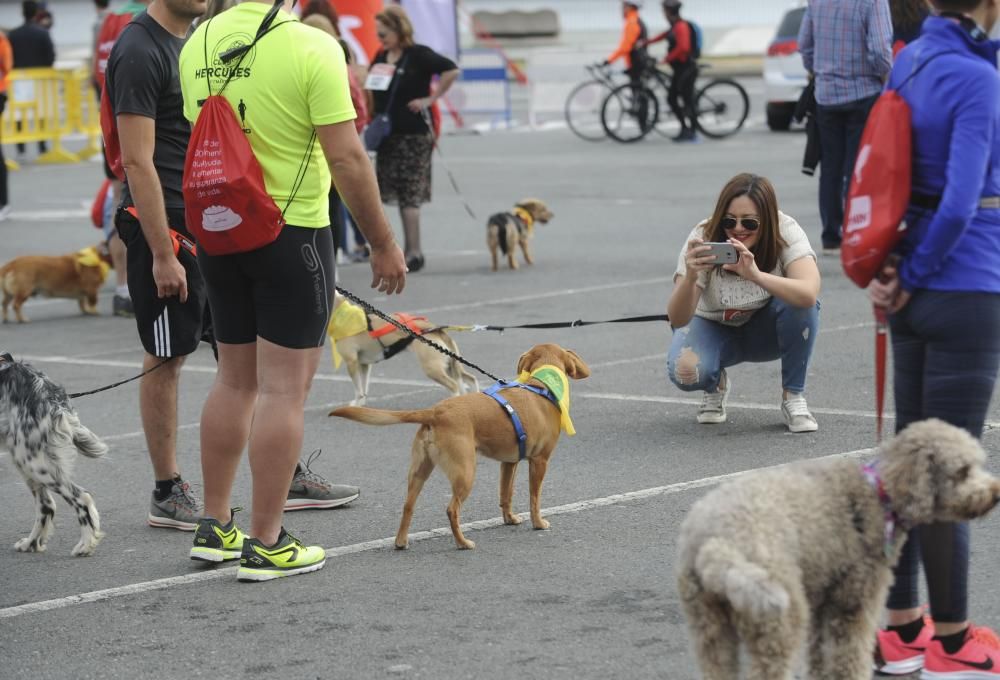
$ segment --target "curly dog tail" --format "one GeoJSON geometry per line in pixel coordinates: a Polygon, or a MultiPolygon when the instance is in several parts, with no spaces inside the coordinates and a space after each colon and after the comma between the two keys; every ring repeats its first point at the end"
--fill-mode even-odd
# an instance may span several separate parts
{"type": "Polygon", "coordinates": [[[747,560],[741,552],[728,543],[711,537],[699,548],[695,562],[695,570],[704,589],[726,598],[735,610],[753,616],[766,616],[779,614],[789,607],[789,594],[781,584],[774,580],[765,569],[747,560]]]}

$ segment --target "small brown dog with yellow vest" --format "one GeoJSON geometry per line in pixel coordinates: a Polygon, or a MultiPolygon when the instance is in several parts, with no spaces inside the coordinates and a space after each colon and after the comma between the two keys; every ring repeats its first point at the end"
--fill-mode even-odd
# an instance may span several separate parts
{"type": "MultiPolygon", "coordinates": [[[[335,293],[334,309],[329,322],[327,332],[330,339],[335,370],[345,363],[355,389],[354,399],[350,402],[352,406],[364,406],[367,400],[369,379],[372,365],[387,359],[404,350],[411,350],[416,356],[425,375],[439,384],[456,396],[470,392],[479,392],[479,386],[475,376],[464,370],[460,363],[365,311],[347,300],[339,293],[335,293]]],[[[460,356],[459,347],[443,328],[436,326],[424,317],[398,313],[392,317],[418,335],[424,336],[460,356]]]]}
{"type": "Polygon", "coordinates": [[[500,506],[505,524],[516,525],[523,521],[511,509],[516,468],[521,460],[528,460],[530,515],[534,530],[548,529],[550,525],[541,515],[541,488],[549,462],[563,429],[570,435],[576,434],[570,416],[569,379],[589,378],[590,369],[576,353],[554,344],[540,344],[523,353],[517,364],[518,380],[514,383],[498,383],[482,393],[449,398],[428,409],[407,411],[394,411],[354,407],[338,408],[329,414],[372,425],[412,423],[421,425],[413,441],[407,495],[395,544],[396,549],[408,548],[408,532],[416,500],[426,481],[437,465],[451,482],[453,494],[446,511],[458,549],[472,549],[476,544],[465,537],[460,527],[460,510],[471,490],[475,476],[477,454],[499,461],[501,465],[499,489],[500,506]]]}
{"type": "Polygon", "coordinates": [[[487,221],[487,243],[492,259],[492,271],[498,271],[498,250],[507,258],[510,269],[515,270],[519,268],[514,255],[518,244],[523,253],[526,264],[533,264],[530,248],[530,242],[536,223],[545,224],[555,216],[540,199],[528,198],[516,204],[511,212],[493,214],[487,221]]]}
{"type": "Polygon", "coordinates": [[[0,290],[3,294],[2,305],[2,319],[4,323],[8,322],[8,310],[12,303],[16,319],[20,324],[29,321],[22,313],[22,306],[28,298],[37,295],[51,297],[77,299],[82,313],[89,315],[97,315],[97,294],[111,268],[111,261],[106,245],[102,244],[86,248],[75,253],[59,256],[20,256],[0,267],[0,290]]]}

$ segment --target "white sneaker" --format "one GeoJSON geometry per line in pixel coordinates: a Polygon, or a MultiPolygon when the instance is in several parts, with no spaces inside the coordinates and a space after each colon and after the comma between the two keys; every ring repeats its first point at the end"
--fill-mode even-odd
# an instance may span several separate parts
{"type": "Polygon", "coordinates": [[[781,409],[789,431],[793,433],[813,432],[818,430],[818,424],[816,420],[809,410],[805,399],[802,394],[792,394],[787,398],[782,401],[781,409]]]}
{"type": "Polygon", "coordinates": [[[731,382],[724,369],[721,374],[719,386],[716,392],[705,392],[697,416],[697,421],[701,424],[717,424],[724,423],[727,419],[725,407],[731,387],[731,382]]]}

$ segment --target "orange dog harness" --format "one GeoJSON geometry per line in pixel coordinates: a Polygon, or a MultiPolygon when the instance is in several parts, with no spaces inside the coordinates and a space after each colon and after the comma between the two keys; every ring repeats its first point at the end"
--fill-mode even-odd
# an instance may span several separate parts
{"type": "MultiPolygon", "coordinates": [[[[167,227],[172,242],[174,255],[178,256],[180,249],[182,248],[195,257],[197,254],[197,248],[195,242],[171,228],[167,227]]],[[[137,220],[139,220],[139,216],[135,206],[124,209],[137,220]]]]}

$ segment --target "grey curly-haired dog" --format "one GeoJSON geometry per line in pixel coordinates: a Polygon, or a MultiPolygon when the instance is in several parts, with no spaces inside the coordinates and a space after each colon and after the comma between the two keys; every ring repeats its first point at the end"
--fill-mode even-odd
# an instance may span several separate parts
{"type": "Polygon", "coordinates": [[[882,444],[877,461],[867,467],[848,459],[799,462],[782,468],[750,474],[712,491],[695,504],[681,526],[677,572],[679,590],[702,674],[706,680],[733,680],[739,677],[740,645],[746,649],[749,665],[748,680],[790,680],[800,651],[807,642],[810,679],[870,680],[872,673],[873,647],[880,614],[908,528],[925,522],[970,520],[988,513],[1000,500],[1000,481],[983,470],[985,455],[979,443],[966,432],[936,419],[912,424],[894,438],[882,444]]]}
{"type": "Polygon", "coordinates": [[[63,388],[29,365],[13,359],[9,353],[0,357],[0,453],[9,452],[17,469],[24,478],[35,499],[36,519],[30,534],[15,543],[14,548],[22,552],[43,552],[54,527],[55,504],[52,495],[54,491],[75,509],[81,532],[80,540],[72,550],[72,555],[90,555],[102,537],[99,514],[90,494],[71,480],[72,465],[78,452],[89,457],[99,457],[107,451],[107,446],[87,428],[82,425],[63,388]]]}

